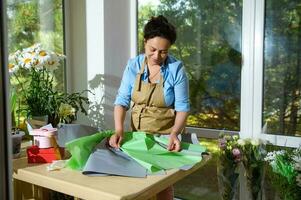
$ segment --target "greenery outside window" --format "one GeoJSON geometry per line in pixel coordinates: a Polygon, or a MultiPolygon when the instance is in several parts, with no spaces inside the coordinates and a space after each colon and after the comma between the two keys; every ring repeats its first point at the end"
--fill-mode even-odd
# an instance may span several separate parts
{"type": "Polygon", "coordinates": [[[164,0],[152,2],[144,0],[138,0],[138,30],[139,52],[143,52],[143,29],[144,25],[151,16],[162,14],[177,27],[178,38],[170,53],[179,59],[183,61],[186,71],[189,77],[190,90],[191,110],[188,120],[188,126],[212,129],[218,129],[236,131],[240,131],[240,97],[241,63],[241,37],[242,15],[242,0],[228,1],[216,1],[214,2],[206,0],[201,1],[197,0],[188,1],[182,0],[164,0]]]}
{"type": "Polygon", "coordinates": [[[263,81],[263,132],[270,134],[277,134],[291,136],[301,136],[301,2],[297,0],[292,0],[288,2],[285,0],[276,1],[266,0],[265,3],[264,46],[263,53],[263,72],[264,76],[263,81]]]}

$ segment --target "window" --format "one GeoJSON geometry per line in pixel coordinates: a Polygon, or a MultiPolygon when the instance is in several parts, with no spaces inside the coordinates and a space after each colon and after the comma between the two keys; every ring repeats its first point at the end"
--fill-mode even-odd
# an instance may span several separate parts
{"type": "Polygon", "coordinates": [[[242,70],[241,101],[241,124],[240,135],[243,137],[255,137],[265,139],[274,144],[280,146],[297,147],[301,145],[301,138],[297,137],[300,133],[300,113],[299,109],[300,96],[299,92],[300,88],[298,75],[298,71],[300,67],[300,44],[295,43],[300,40],[300,2],[294,0],[277,2],[268,0],[264,1],[260,0],[245,0],[243,10],[244,15],[243,20],[243,29],[242,33],[243,37],[242,50],[244,57],[244,62],[242,70]]]}
{"type": "MultiPolygon", "coordinates": [[[[7,0],[7,19],[8,51],[9,55],[14,55],[14,53],[37,44],[41,44],[43,49],[61,54],[64,54],[64,31],[63,0],[47,0],[43,1],[35,0],[7,0]]],[[[29,85],[28,78],[25,71],[20,70],[10,77],[11,89],[11,95],[16,103],[12,103],[13,116],[12,125],[18,127],[22,124],[20,118],[27,117],[28,114],[24,108],[26,108],[23,96],[14,95],[21,91],[24,85],[29,85]]],[[[65,91],[65,70],[63,65],[57,68],[54,72],[53,85],[57,91],[65,91]]]]}
{"type": "MultiPolygon", "coordinates": [[[[8,31],[8,35],[9,55],[17,51],[31,46],[36,43],[41,43],[46,49],[57,52],[57,53],[64,54],[64,43],[63,8],[63,0],[46,0],[42,1],[36,0],[7,0],[8,31]]],[[[64,90],[64,85],[65,81],[64,74],[64,66],[55,71],[56,87],[59,90],[64,90]]]]}
{"type": "Polygon", "coordinates": [[[171,54],[183,62],[187,73],[189,77],[190,91],[191,110],[188,122],[189,126],[213,129],[219,129],[235,131],[240,131],[240,82],[241,60],[241,37],[242,15],[242,0],[228,1],[201,1],[197,0],[189,1],[182,0],[172,1],[152,1],[138,0],[138,21],[139,51],[142,52],[143,48],[143,29],[144,25],[150,17],[160,14],[165,16],[177,29],[178,38],[175,44],[171,49],[171,54]]]}
{"type": "Polygon", "coordinates": [[[7,66],[5,59],[7,56],[7,51],[5,47],[7,43],[5,42],[6,35],[5,24],[6,20],[5,13],[5,4],[2,0],[0,3],[0,47],[1,45],[0,52],[0,92],[0,142],[0,178],[1,184],[0,195],[0,199],[12,199],[12,192],[11,194],[12,189],[11,172],[11,167],[9,157],[10,149],[11,147],[9,142],[7,133],[9,128],[9,124],[7,119],[9,115],[8,114],[8,102],[7,95],[8,97],[7,74],[7,69],[3,66],[7,66]]]}
{"type": "Polygon", "coordinates": [[[301,3],[297,0],[291,0],[288,4],[286,0],[275,1],[265,0],[265,7],[264,41],[263,60],[263,72],[264,76],[263,85],[263,118],[264,132],[271,134],[280,134],[292,136],[301,136],[301,3]]]}

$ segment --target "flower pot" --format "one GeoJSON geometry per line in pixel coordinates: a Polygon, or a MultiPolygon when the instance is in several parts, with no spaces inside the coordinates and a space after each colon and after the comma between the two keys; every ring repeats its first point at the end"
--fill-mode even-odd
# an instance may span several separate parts
{"type": "Polygon", "coordinates": [[[245,164],[244,169],[244,176],[245,182],[244,186],[246,190],[245,189],[245,193],[246,199],[255,200],[260,200],[264,199],[263,192],[262,187],[263,189],[264,182],[264,178],[265,170],[262,164],[255,167],[251,166],[246,166],[245,164]]]}
{"type": "Polygon", "coordinates": [[[22,138],[25,134],[23,131],[19,131],[16,133],[11,135],[12,143],[12,149],[13,157],[14,159],[20,157],[21,150],[21,146],[22,138]]]}
{"type": "Polygon", "coordinates": [[[236,171],[237,165],[229,160],[221,159],[217,161],[217,170],[218,188],[221,200],[235,200],[239,199],[239,173],[236,171]]]}
{"type": "Polygon", "coordinates": [[[49,115],[48,118],[48,123],[51,123],[53,127],[57,127],[60,121],[59,117],[55,114],[51,114],[53,115],[49,115]]]}
{"type": "Polygon", "coordinates": [[[32,128],[36,129],[41,127],[47,125],[48,121],[48,115],[44,115],[40,116],[32,116],[30,120],[29,118],[28,121],[30,124],[32,128]]]}

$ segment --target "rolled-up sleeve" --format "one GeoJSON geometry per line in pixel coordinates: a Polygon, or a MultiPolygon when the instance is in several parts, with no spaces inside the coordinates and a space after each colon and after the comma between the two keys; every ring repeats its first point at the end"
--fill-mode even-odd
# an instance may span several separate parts
{"type": "Polygon", "coordinates": [[[188,112],[190,111],[189,96],[189,83],[187,75],[183,66],[182,63],[179,66],[178,71],[176,77],[174,88],[175,100],[174,106],[176,111],[183,112],[188,112]]]}
{"type": "Polygon", "coordinates": [[[131,60],[129,60],[125,69],[123,75],[119,89],[114,104],[116,105],[120,105],[126,107],[127,109],[131,106],[130,105],[131,98],[132,88],[134,84],[135,78],[135,66],[134,66],[135,64],[136,63],[131,60]]]}

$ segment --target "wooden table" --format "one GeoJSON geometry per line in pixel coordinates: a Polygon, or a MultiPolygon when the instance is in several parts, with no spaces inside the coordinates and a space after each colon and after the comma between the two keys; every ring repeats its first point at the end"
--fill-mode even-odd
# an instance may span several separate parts
{"type": "Polygon", "coordinates": [[[136,178],[116,176],[96,177],[91,177],[83,175],[78,171],[74,171],[66,168],[56,171],[47,171],[45,167],[49,164],[41,164],[39,165],[27,164],[27,157],[13,160],[14,174],[13,172],[15,195],[15,199],[47,199],[47,190],[45,188],[56,191],[73,196],[77,199],[98,200],[115,200],[126,199],[145,200],[151,198],[158,193],[167,187],[175,183],[186,176],[192,173],[204,165],[210,158],[210,156],[204,156],[202,161],[194,166],[193,168],[187,171],[177,170],[169,170],[166,175],[157,175],[149,176],[146,178],[136,178]]]}

